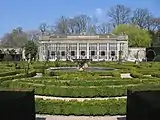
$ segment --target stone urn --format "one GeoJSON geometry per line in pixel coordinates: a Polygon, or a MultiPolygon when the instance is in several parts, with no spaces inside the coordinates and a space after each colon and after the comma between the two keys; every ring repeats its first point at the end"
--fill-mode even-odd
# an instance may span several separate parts
{"type": "Polygon", "coordinates": [[[84,68],[80,68],[79,71],[84,71],[84,68]]]}

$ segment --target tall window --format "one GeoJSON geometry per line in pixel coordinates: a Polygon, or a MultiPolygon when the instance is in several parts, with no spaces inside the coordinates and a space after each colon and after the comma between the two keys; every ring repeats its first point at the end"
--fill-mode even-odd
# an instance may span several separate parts
{"type": "Polygon", "coordinates": [[[75,51],[71,51],[71,56],[75,56],[75,51]]]}
{"type": "Polygon", "coordinates": [[[89,58],[92,59],[96,59],[97,57],[97,43],[90,43],[89,46],[89,58]]]}
{"type": "Polygon", "coordinates": [[[105,51],[101,51],[100,54],[101,56],[105,56],[105,51]]]}
{"type": "Polygon", "coordinates": [[[79,57],[80,59],[88,57],[86,56],[87,50],[87,43],[79,43],[79,57]]]}
{"type": "Polygon", "coordinates": [[[115,51],[111,51],[111,56],[115,56],[115,51]]]}
{"type": "Polygon", "coordinates": [[[61,51],[61,56],[65,56],[65,51],[61,51]]]}
{"type": "Polygon", "coordinates": [[[91,51],[91,56],[95,56],[95,51],[91,51]]]}
{"type": "Polygon", "coordinates": [[[51,56],[55,56],[56,52],[55,51],[51,51],[51,56]]]}
{"type": "Polygon", "coordinates": [[[85,51],[81,51],[81,55],[84,56],[85,56],[85,51]]]}
{"type": "Polygon", "coordinates": [[[117,43],[110,43],[109,45],[110,57],[110,59],[113,55],[114,56],[116,57],[117,55],[117,43]]]}

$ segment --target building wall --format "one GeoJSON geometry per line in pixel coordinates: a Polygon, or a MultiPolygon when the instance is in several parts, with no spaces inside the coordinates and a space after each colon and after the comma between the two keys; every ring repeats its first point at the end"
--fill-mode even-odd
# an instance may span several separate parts
{"type": "Polygon", "coordinates": [[[89,40],[84,38],[84,39],[62,39],[57,39],[59,38],[52,40],[51,39],[43,40],[40,41],[39,54],[39,59],[40,61],[44,61],[47,57],[47,50],[49,50],[49,60],[52,61],[56,60],[59,55],[60,60],[73,59],[91,59],[95,61],[99,61],[103,60],[108,61],[112,60],[112,58],[114,58],[114,60],[118,60],[119,56],[119,51],[122,50],[123,52],[123,53],[122,57],[125,58],[127,57],[128,51],[128,41],[126,40],[120,39],[122,40],[112,39],[97,39],[92,38],[89,40]],[[113,57],[110,55],[113,54],[115,53],[115,57],[113,57]],[[113,52],[114,50],[114,53],[113,52]]]}
{"type": "Polygon", "coordinates": [[[143,58],[144,59],[146,56],[146,48],[139,48],[141,47],[137,48],[131,47],[132,48],[128,48],[129,54],[128,55],[128,59],[135,59],[138,53],[138,58],[141,62],[143,58]]]}

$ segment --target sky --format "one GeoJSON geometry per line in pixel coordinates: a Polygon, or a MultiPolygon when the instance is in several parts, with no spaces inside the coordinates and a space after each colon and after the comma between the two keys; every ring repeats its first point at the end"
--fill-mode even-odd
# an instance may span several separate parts
{"type": "Polygon", "coordinates": [[[10,32],[15,28],[18,27],[22,27],[25,31],[38,29],[38,27],[41,23],[45,23],[44,22],[48,24],[53,25],[59,17],[63,15],[63,16],[72,17],[79,14],[85,14],[90,16],[94,16],[98,17],[102,21],[106,19],[106,13],[109,8],[118,4],[124,5],[130,7],[131,9],[142,8],[147,8],[156,16],[160,16],[160,8],[158,8],[160,5],[160,0],[1,0],[0,7],[0,16],[1,14],[0,21],[0,37],[2,37],[5,33],[10,32]]]}

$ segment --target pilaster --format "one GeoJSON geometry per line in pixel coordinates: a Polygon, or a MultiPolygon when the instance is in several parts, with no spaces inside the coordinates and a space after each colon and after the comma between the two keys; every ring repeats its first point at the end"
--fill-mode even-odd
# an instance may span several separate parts
{"type": "Polygon", "coordinates": [[[87,59],[89,59],[89,43],[87,43],[87,59]]]}
{"type": "Polygon", "coordinates": [[[77,43],[77,59],[79,59],[79,43],[77,43]]]}

